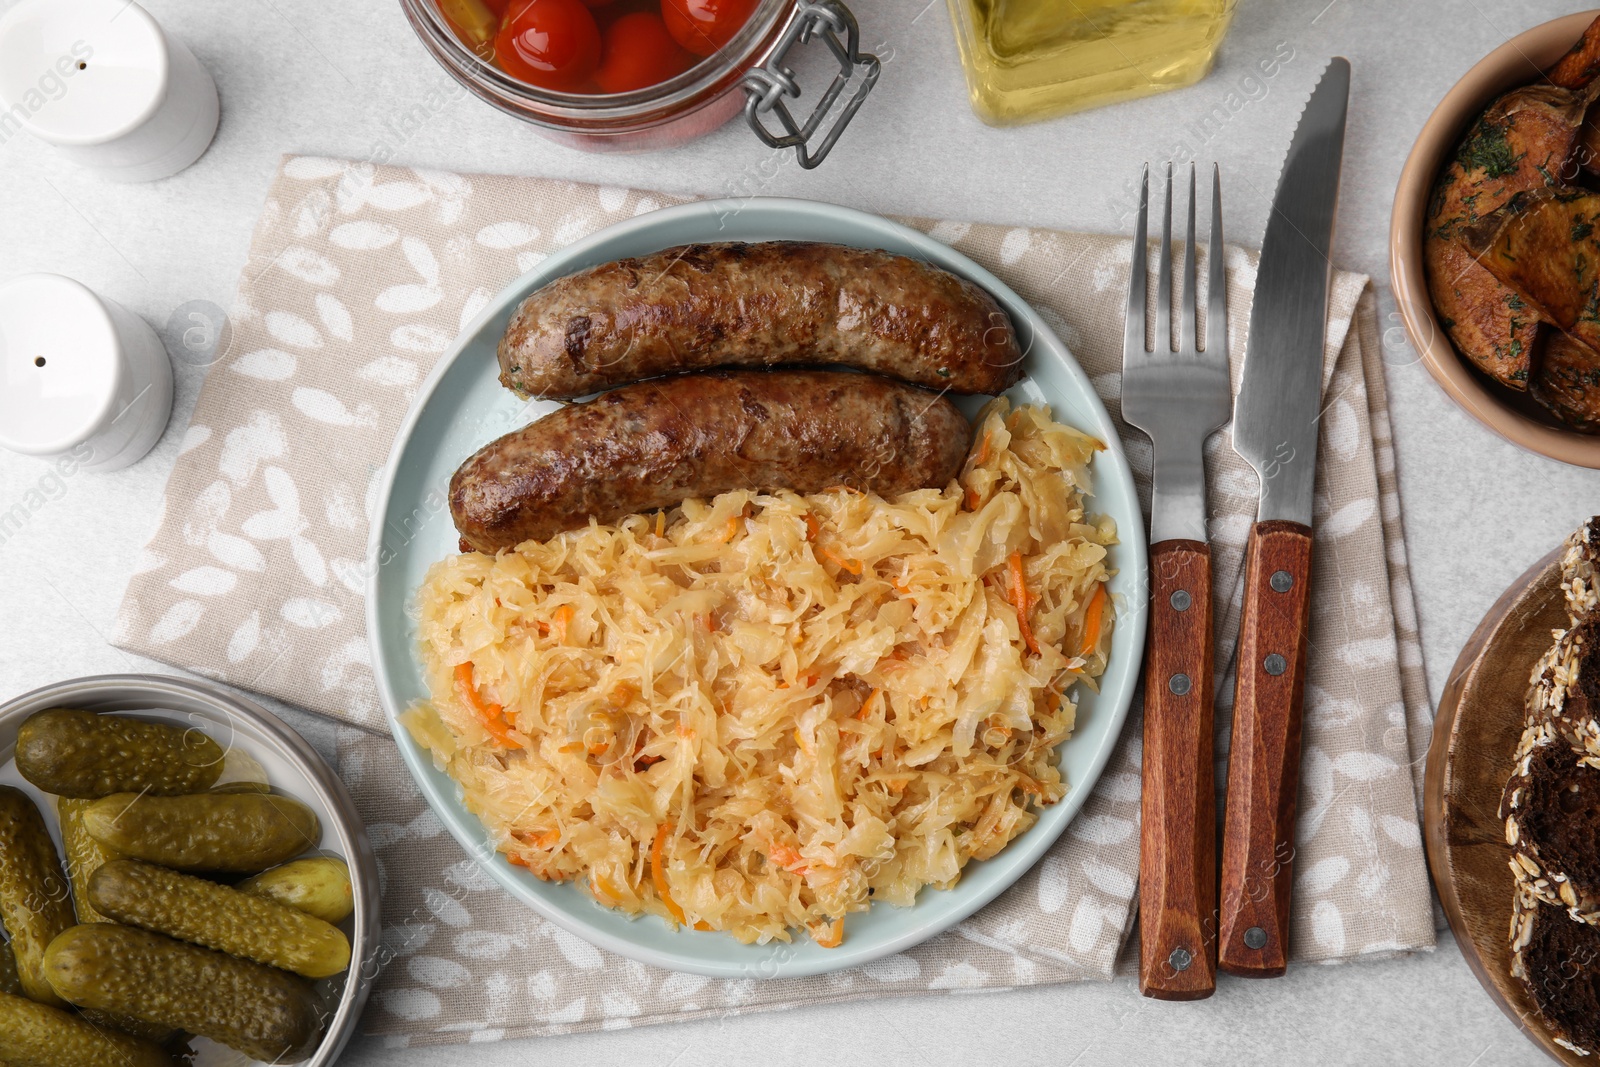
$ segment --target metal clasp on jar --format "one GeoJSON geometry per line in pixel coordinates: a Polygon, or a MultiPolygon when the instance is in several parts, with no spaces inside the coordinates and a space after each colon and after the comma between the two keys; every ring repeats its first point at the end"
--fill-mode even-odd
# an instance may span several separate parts
{"type": "Polygon", "coordinates": [[[796,14],[764,65],[750,69],[745,76],[744,86],[748,95],[744,113],[750,126],[766,145],[779,149],[795,147],[801,168],[812,169],[823,161],[874,86],[882,68],[877,56],[859,52],[859,29],[853,14],[838,0],[799,0],[796,14]],[[805,124],[797,124],[783,97],[799,98],[801,91],[792,70],[783,63],[794,45],[806,43],[819,34],[841,67],[805,124]],[[864,77],[835,121],[813,148],[812,139],[859,66],[864,77]],[[768,114],[775,115],[784,133],[772,133],[762,118],[768,114]]]}

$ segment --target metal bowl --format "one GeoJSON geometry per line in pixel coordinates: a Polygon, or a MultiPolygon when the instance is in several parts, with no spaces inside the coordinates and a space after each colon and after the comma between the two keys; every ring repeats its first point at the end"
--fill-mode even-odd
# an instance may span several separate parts
{"type": "MultiPolygon", "coordinates": [[[[257,704],[213,683],[167,676],[130,674],[88,677],[45,686],[0,705],[0,783],[21,787],[37,802],[60,846],[54,802],[19,776],[14,760],[17,731],[24,720],[39,711],[58,706],[98,712],[127,712],[146,720],[167,722],[201,730],[225,747],[239,747],[262,765],[274,790],[301,800],[317,813],[323,832],[315,852],[342,857],[350,867],[354,892],[354,912],[341,926],[352,946],[351,967],[343,974],[316,984],[326,1007],[325,1035],[314,1054],[301,1063],[314,1067],[334,1064],[353,1033],[379,966],[379,880],[377,863],[361,820],[343,783],[310,745],[280,719],[257,704]]],[[[196,1039],[194,1067],[217,1067],[255,1062],[205,1039],[196,1039]]]]}

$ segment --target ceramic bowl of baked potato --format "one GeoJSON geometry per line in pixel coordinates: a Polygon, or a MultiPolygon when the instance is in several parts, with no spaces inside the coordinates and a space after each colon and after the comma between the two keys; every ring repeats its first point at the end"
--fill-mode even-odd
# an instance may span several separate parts
{"type": "Polygon", "coordinates": [[[1392,286],[1410,339],[1436,382],[1473,417],[1512,443],[1563,462],[1600,469],[1600,104],[1600,12],[1590,11],[1552,20],[1511,39],[1476,64],[1443,98],[1419,133],[1397,186],[1390,233],[1392,286]]]}

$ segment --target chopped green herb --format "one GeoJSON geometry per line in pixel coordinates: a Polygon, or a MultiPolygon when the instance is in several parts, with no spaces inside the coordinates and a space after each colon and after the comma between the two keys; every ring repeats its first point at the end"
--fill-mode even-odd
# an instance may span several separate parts
{"type": "Polygon", "coordinates": [[[1469,170],[1482,170],[1486,178],[1497,179],[1512,173],[1521,157],[1514,154],[1506,137],[1507,125],[1502,123],[1491,123],[1480,119],[1458,149],[1457,158],[1463,167],[1469,170]]]}

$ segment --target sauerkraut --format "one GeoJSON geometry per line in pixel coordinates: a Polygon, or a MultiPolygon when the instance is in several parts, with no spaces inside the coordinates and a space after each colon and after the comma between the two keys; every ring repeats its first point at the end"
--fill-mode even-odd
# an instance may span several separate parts
{"type": "Polygon", "coordinates": [[[993,857],[1066,792],[1056,753],[1075,725],[1074,685],[1092,685],[1104,668],[1115,613],[1106,589],[1113,523],[1084,514],[1097,439],[1053,421],[1045,407],[1011,407],[1001,398],[983,409],[959,481],[887,500],[844,488],[806,495],[736,491],[503,551],[450,557],[433,566],[417,596],[422,655],[432,699],[407,711],[405,721],[511,861],[543,879],[577,881],[603,905],[756,943],[804,931],[825,947],[841,943],[845,917],[878,902],[910,906],[923,886],[952,887],[969,859],[993,857]]]}

